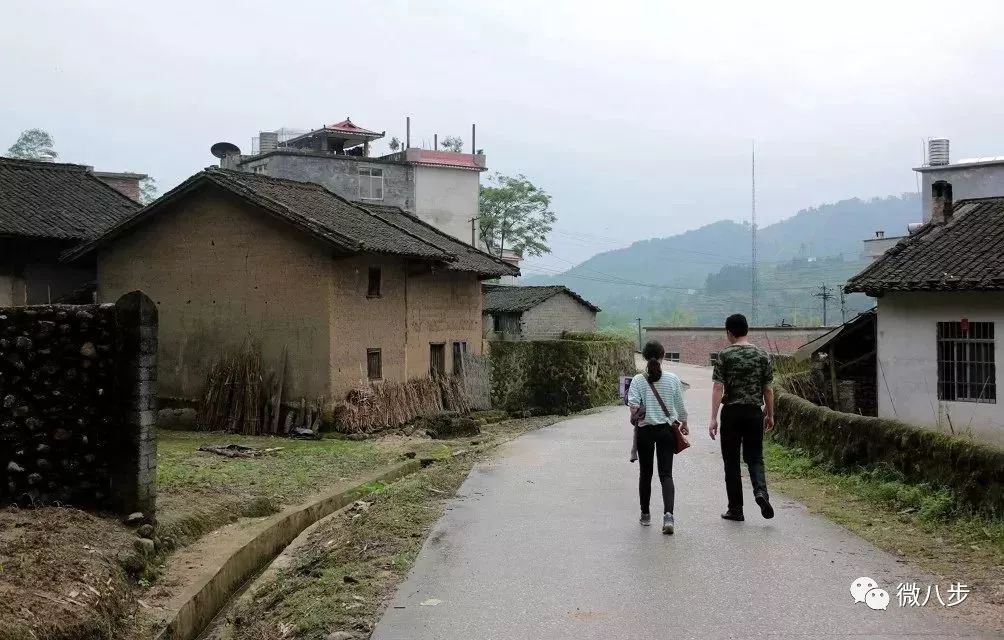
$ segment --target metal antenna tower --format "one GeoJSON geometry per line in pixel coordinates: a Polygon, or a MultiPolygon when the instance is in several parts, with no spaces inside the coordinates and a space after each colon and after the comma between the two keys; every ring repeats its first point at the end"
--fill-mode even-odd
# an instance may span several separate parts
{"type": "Polygon", "coordinates": [[[751,144],[751,178],[752,186],[751,209],[751,234],[752,238],[751,255],[751,311],[750,326],[757,326],[758,308],[757,310],[758,288],[757,240],[756,199],[755,147],[755,139],[751,144]]]}

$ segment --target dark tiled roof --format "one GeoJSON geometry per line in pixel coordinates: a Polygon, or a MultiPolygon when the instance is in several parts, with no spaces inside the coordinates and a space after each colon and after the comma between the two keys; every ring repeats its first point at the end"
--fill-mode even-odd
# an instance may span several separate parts
{"type": "Polygon", "coordinates": [[[903,239],[860,273],[849,280],[844,289],[848,292],[861,292],[876,295],[891,291],[933,291],[1004,290],[1004,198],[986,198],[960,201],[956,204],[950,220],[944,224],[926,224],[914,234],[903,239]]]}
{"type": "Polygon", "coordinates": [[[218,186],[292,224],[303,231],[348,252],[389,254],[444,264],[451,269],[481,273],[463,243],[457,243],[466,250],[462,253],[444,241],[444,235],[437,232],[435,237],[422,224],[401,224],[389,221],[390,214],[379,215],[332,193],[319,184],[275,178],[248,172],[209,168],[193,176],[133,216],[94,240],[67,253],[63,259],[72,260],[91,251],[150,218],[180,196],[209,184],[218,186]]]}
{"type": "Polygon", "coordinates": [[[512,313],[525,311],[541,303],[558,294],[566,293],[594,312],[601,311],[598,307],[584,299],[573,291],[563,286],[521,286],[489,285],[482,285],[483,299],[483,310],[487,313],[512,313]]]}
{"type": "Polygon", "coordinates": [[[393,224],[452,255],[457,257],[456,261],[449,265],[449,269],[473,272],[490,277],[498,277],[508,275],[519,275],[519,269],[489,254],[461,241],[397,207],[367,203],[356,203],[367,209],[374,215],[387,222],[393,224]]]}
{"type": "Polygon", "coordinates": [[[5,158],[0,158],[0,235],[62,240],[81,240],[95,236],[136,212],[141,206],[94,176],[87,166],[5,158]]]}

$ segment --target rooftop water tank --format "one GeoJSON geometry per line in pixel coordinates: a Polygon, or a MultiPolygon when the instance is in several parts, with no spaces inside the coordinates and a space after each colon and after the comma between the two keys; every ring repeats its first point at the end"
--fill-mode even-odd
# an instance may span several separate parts
{"type": "Polygon", "coordinates": [[[928,164],[931,166],[937,166],[948,165],[950,162],[950,146],[948,138],[932,138],[928,140],[928,164]]]}

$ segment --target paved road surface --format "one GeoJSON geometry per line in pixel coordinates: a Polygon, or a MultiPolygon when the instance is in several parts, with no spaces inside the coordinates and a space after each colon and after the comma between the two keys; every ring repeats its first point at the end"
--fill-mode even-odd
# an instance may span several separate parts
{"type": "MultiPolygon", "coordinates": [[[[899,609],[894,596],[898,582],[933,580],[841,528],[811,514],[799,504],[774,493],[775,520],[761,520],[744,473],[748,520],[740,525],[718,518],[725,505],[720,455],[706,434],[710,381],[708,369],[680,365],[677,370],[692,385],[686,396],[695,446],[675,460],[677,534],[665,537],[656,526],[644,529],[637,524],[637,467],[628,462],[629,436],[625,407],[567,421],[518,439],[475,468],[425,544],[415,566],[372,636],[376,640],[443,640],[641,638],[905,638],[992,637],[963,629],[929,609],[899,609]],[[869,575],[889,591],[893,601],[886,611],[874,611],[853,602],[848,589],[853,579],[869,575]]],[[[660,509],[658,487],[653,488],[653,515],[660,509]]]]}

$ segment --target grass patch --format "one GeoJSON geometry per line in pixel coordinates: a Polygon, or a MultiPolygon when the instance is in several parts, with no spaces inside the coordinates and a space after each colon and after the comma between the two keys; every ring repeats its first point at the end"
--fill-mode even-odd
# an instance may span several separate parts
{"type": "Polygon", "coordinates": [[[944,582],[960,580],[974,588],[972,598],[982,604],[957,609],[960,615],[974,616],[977,623],[1004,619],[1004,513],[995,516],[977,515],[949,489],[925,483],[910,483],[895,469],[885,466],[854,472],[840,472],[828,463],[815,461],[803,450],[768,441],[765,450],[765,458],[771,482],[774,487],[880,547],[915,563],[924,570],[945,578],[944,582]]]}
{"type": "Polygon", "coordinates": [[[185,544],[240,517],[261,517],[277,512],[282,506],[298,502],[328,486],[352,479],[397,461],[405,447],[404,443],[326,439],[318,441],[304,441],[270,437],[253,437],[222,433],[183,432],[160,430],[158,434],[158,514],[160,535],[173,537],[178,544],[185,544]],[[261,448],[284,447],[280,452],[253,459],[230,458],[198,451],[200,445],[234,443],[261,448]]]}

